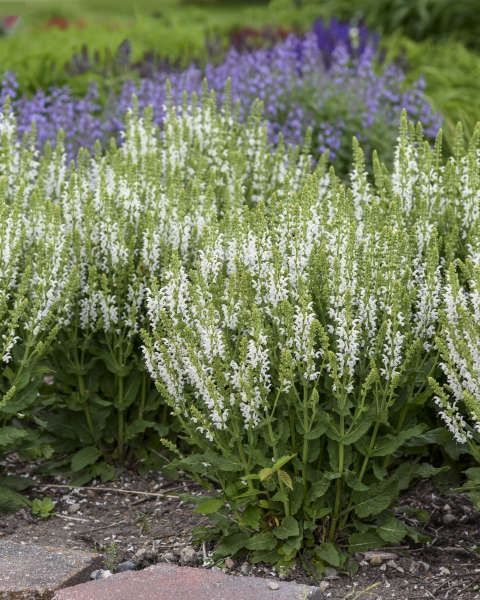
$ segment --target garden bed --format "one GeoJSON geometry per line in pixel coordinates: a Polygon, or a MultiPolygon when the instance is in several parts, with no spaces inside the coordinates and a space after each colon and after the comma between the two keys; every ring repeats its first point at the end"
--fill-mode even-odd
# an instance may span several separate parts
{"type": "MultiPolygon", "coordinates": [[[[84,488],[71,489],[58,477],[43,478],[33,475],[37,483],[31,490],[31,497],[48,496],[55,501],[54,515],[47,519],[35,518],[27,508],[11,515],[4,515],[0,524],[0,538],[21,542],[99,552],[103,555],[106,569],[116,571],[121,563],[133,562],[137,570],[162,561],[225,569],[229,573],[244,575],[276,576],[275,570],[261,565],[250,565],[240,559],[227,559],[224,564],[212,565],[208,546],[197,547],[192,540],[192,528],[207,524],[206,518],[195,513],[192,505],[182,501],[177,495],[202,493],[192,482],[166,480],[158,472],[143,476],[127,471],[115,483],[90,485],[84,488]],[[196,551],[195,556],[191,551],[192,543],[196,551]]],[[[330,569],[320,583],[300,567],[286,577],[304,583],[320,586],[326,598],[337,599],[369,598],[374,599],[442,599],[471,600],[480,598],[480,564],[477,549],[480,545],[480,514],[463,495],[440,492],[430,483],[424,481],[399,500],[399,515],[408,512],[411,516],[404,519],[407,524],[416,527],[425,538],[424,543],[402,545],[356,555],[359,566],[358,573],[351,577],[330,569]]],[[[32,466],[10,462],[9,467],[22,474],[32,477],[32,466]]]]}

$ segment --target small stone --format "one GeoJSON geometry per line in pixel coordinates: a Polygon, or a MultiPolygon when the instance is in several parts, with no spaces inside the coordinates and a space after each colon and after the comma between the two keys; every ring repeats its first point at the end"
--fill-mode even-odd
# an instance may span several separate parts
{"type": "Polygon", "coordinates": [[[145,566],[152,563],[156,561],[157,557],[157,553],[153,551],[149,548],[143,547],[136,551],[131,560],[136,563],[136,566],[145,566]]]}
{"type": "Polygon", "coordinates": [[[133,561],[129,560],[121,562],[117,565],[116,570],[117,573],[123,572],[136,570],[136,565],[133,561]]]}
{"type": "Polygon", "coordinates": [[[270,581],[268,584],[269,589],[274,591],[279,589],[280,587],[278,583],[273,581],[270,581]]]}
{"type": "Polygon", "coordinates": [[[79,511],[81,507],[80,504],[76,503],[72,503],[74,504],[69,505],[67,509],[67,512],[71,514],[79,511]]]}
{"type": "Polygon", "coordinates": [[[240,571],[242,575],[248,575],[250,571],[250,564],[246,561],[242,563],[242,564],[240,567],[240,571]]]}
{"type": "Polygon", "coordinates": [[[439,573],[440,575],[449,576],[451,573],[449,569],[443,566],[441,566],[439,570],[439,573]]]}
{"type": "Polygon", "coordinates": [[[405,572],[403,568],[394,561],[392,560],[390,560],[385,564],[389,567],[394,569],[403,574],[405,572]]]}
{"type": "Polygon", "coordinates": [[[451,512],[447,512],[447,513],[443,515],[442,520],[445,525],[450,525],[456,522],[457,520],[455,516],[451,512]]]}
{"type": "Polygon", "coordinates": [[[369,561],[370,565],[375,566],[379,566],[384,562],[389,560],[393,560],[397,558],[397,554],[386,552],[377,552],[371,551],[373,552],[365,552],[364,555],[365,559],[369,561]]]}
{"type": "Polygon", "coordinates": [[[149,551],[148,549],[144,548],[140,548],[134,553],[133,557],[134,561],[139,562],[143,560],[145,556],[149,551]]]}
{"type": "Polygon", "coordinates": [[[359,566],[363,568],[367,567],[369,563],[365,560],[361,560],[360,562],[359,560],[359,566]]]}
{"type": "Polygon", "coordinates": [[[329,587],[330,585],[331,584],[327,581],[324,580],[319,583],[318,588],[321,593],[325,592],[329,587]]]}
{"type": "Polygon", "coordinates": [[[173,552],[169,551],[167,552],[166,552],[161,555],[161,559],[165,562],[173,563],[176,562],[176,556],[173,552]]]}
{"type": "Polygon", "coordinates": [[[430,564],[426,563],[428,562],[423,561],[419,560],[421,561],[417,561],[418,566],[422,567],[426,573],[427,572],[430,570],[430,564]]]}
{"type": "Polygon", "coordinates": [[[338,573],[336,569],[332,567],[326,567],[325,570],[325,578],[330,579],[337,579],[338,577],[338,573]]]}
{"type": "Polygon", "coordinates": [[[451,512],[451,506],[449,504],[445,504],[442,509],[445,512],[451,512]]]}
{"type": "Polygon", "coordinates": [[[180,557],[180,564],[185,565],[193,565],[197,563],[198,558],[197,553],[194,548],[190,546],[185,546],[180,552],[179,559],[180,557]]]}
{"type": "Polygon", "coordinates": [[[100,570],[96,570],[91,573],[90,578],[93,580],[99,580],[108,578],[112,576],[112,572],[110,570],[98,569],[100,570]]]}
{"type": "Polygon", "coordinates": [[[224,563],[226,568],[230,570],[231,570],[235,567],[235,563],[232,559],[232,558],[229,557],[225,559],[224,563]]]}

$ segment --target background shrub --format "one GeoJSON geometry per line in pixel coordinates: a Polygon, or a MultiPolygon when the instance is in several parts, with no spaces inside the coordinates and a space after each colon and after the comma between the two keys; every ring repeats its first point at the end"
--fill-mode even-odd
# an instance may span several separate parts
{"type": "MultiPolygon", "coordinates": [[[[289,144],[302,144],[307,131],[311,129],[310,150],[315,157],[327,151],[340,173],[348,169],[353,134],[360,139],[369,157],[374,147],[380,151],[385,161],[389,160],[401,109],[405,108],[413,119],[422,120],[427,135],[434,137],[440,125],[440,117],[432,112],[423,94],[423,85],[421,79],[405,89],[402,83],[405,75],[396,64],[380,65],[376,48],[376,39],[365,29],[352,29],[348,25],[333,22],[327,27],[322,23],[317,23],[313,32],[303,37],[292,36],[270,48],[262,48],[242,53],[232,48],[219,65],[209,64],[203,69],[194,64],[183,71],[161,70],[137,82],[127,81],[117,96],[114,92],[104,103],[92,87],[87,97],[76,99],[67,88],[55,89],[48,94],[39,91],[31,98],[20,96],[12,103],[18,115],[20,131],[27,132],[35,120],[40,146],[48,140],[54,141],[60,128],[64,128],[69,156],[74,157],[79,147],[92,148],[97,138],[104,142],[112,135],[119,136],[125,114],[135,94],[141,109],[152,105],[155,123],[161,124],[164,116],[164,105],[167,100],[167,80],[170,86],[170,94],[174,103],[181,103],[183,95],[201,92],[204,78],[222,102],[226,84],[230,80],[229,95],[241,106],[241,117],[247,115],[253,102],[258,98],[264,102],[264,114],[268,123],[270,140],[275,143],[282,137],[289,144]]],[[[3,83],[0,97],[17,96],[17,81],[9,74],[3,83]]]]}

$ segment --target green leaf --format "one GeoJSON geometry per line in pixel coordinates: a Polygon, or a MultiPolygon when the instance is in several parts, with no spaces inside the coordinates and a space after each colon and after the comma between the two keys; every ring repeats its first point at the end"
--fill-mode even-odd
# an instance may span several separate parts
{"type": "Polygon", "coordinates": [[[218,455],[213,453],[205,453],[205,462],[209,463],[220,470],[226,472],[238,472],[242,471],[242,467],[239,462],[228,457],[218,455]]]}
{"type": "Polygon", "coordinates": [[[128,382],[122,398],[121,400],[116,398],[115,406],[120,410],[124,410],[130,406],[134,403],[139,393],[142,381],[142,378],[138,372],[135,372],[128,378],[128,382]]]}
{"type": "Polygon", "coordinates": [[[355,504],[354,509],[356,515],[361,518],[372,516],[379,514],[388,508],[398,493],[398,483],[394,481],[386,481],[371,485],[368,491],[356,492],[352,492],[352,499],[355,504]]]}
{"type": "Polygon", "coordinates": [[[366,418],[361,420],[353,430],[345,435],[343,441],[344,445],[350,445],[356,442],[366,434],[372,425],[372,418],[366,418]]]}
{"type": "Polygon", "coordinates": [[[0,428],[0,447],[14,446],[16,444],[21,440],[27,437],[28,433],[23,429],[17,427],[9,426],[5,426],[0,428]]]}
{"type": "Polygon", "coordinates": [[[215,557],[222,558],[226,556],[232,556],[241,550],[245,548],[247,543],[250,538],[250,535],[245,533],[240,532],[238,533],[232,534],[223,538],[221,542],[215,550],[215,557]]]}
{"type": "Polygon", "coordinates": [[[299,526],[297,520],[291,516],[286,516],[282,521],[279,527],[276,528],[272,531],[276,538],[283,540],[287,539],[291,537],[297,537],[300,533],[299,526]]]}
{"type": "Polygon", "coordinates": [[[315,549],[315,555],[322,560],[328,564],[334,567],[340,567],[342,563],[342,559],[335,545],[329,542],[325,542],[315,549]]]}
{"type": "Polygon", "coordinates": [[[4,476],[0,478],[0,487],[7,487],[18,492],[23,491],[36,484],[35,480],[26,477],[14,476],[4,476]]]}
{"type": "Polygon", "coordinates": [[[278,473],[279,480],[285,485],[288,489],[293,490],[293,484],[292,480],[290,476],[287,472],[283,470],[279,470],[278,473]]]}
{"type": "Polygon", "coordinates": [[[392,516],[388,516],[377,528],[376,532],[385,542],[394,543],[398,543],[404,538],[407,533],[407,529],[406,525],[396,518],[392,516]]]}
{"type": "Polygon", "coordinates": [[[240,516],[240,522],[242,526],[248,527],[255,530],[259,527],[261,516],[261,511],[259,507],[255,505],[249,505],[240,516]]]}
{"type": "Polygon", "coordinates": [[[348,471],[345,476],[345,480],[348,486],[352,489],[356,491],[368,491],[368,486],[364,483],[359,481],[357,474],[351,471],[348,471]]]}
{"type": "Polygon", "coordinates": [[[302,543],[303,541],[302,536],[299,536],[290,538],[279,546],[277,549],[278,554],[283,557],[284,560],[288,562],[293,560],[302,547],[302,543]]]}
{"type": "Polygon", "coordinates": [[[310,484],[308,494],[308,499],[309,503],[313,502],[319,498],[323,497],[328,490],[331,484],[332,480],[324,476],[323,478],[310,484]]]}
{"type": "Polygon", "coordinates": [[[477,484],[480,484],[480,467],[472,467],[465,470],[465,474],[470,482],[477,484]]]}
{"type": "Polygon", "coordinates": [[[269,532],[262,532],[254,535],[249,539],[245,545],[246,548],[253,551],[266,550],[270,551],[275,549],[276,545],[276,541],[273,533],[269,532]]]}
{"type": "Polygon", "coordinates": [[[424,424],[420,424],[402,431],[395,435],[387,435],[379,442],[376,445],[371,456],[376,457],[382,457],[391,455],[406,442],[406,441],[419,435],[425,430],[424,424]]]}
{"type": "Polygon", "coordinates": [[[315,440],[319,438],[323,435],[324,435],[327,429],[328,425],[327,423],[322,423],[322,424],[318,426],[314,429],[304,434],[304,438],[307,440],[315,440]]]}
{"type": "Polygon", "coordinates": [[[152,429],[156,431],[160,437],[165,437],[168,433],[168,427],[153,421],[149,421],[141,419],[136,419],[127,426],[125,435],[125,439],[128,440],[134,439],[137,436],[144,433],[148,429],[152,429]]]}
{"type": "Polygon", "coordinates": [[[291,454],[293,455],[286,455],[280,458],[275,462],[273,466],[273,470],[274,472],[278,471],[282,467],[294,458],[295,458],[296,454],[291,454]]]}
{"type": "Polygon", "coordinates": [[[385,545],[383,540],[377,535],[373,532],[370,531],[362,533],[355,533],[351,535],[348,539],[349,545],[349,550],[352,554],[356,552],[362,552],[371,549],[375,549],[381,547],[385,545]]]}
{"type": "Polygon", "coordinates": [[[0,512],[16,512],[16,511],[30,506],[30,501],[26,498],[17,492],[7,487],[0,487],[0,512]]]}
{"type": "Polygon", "coordinates": [[[55,507],[55,505],[52,499],[48,497],[41,499],[36,498],[32,502],[31,508],[32,514],[44,519],[50,517],[55,507]]]}
{"type": "Polygon", "coordinates": [[[225,503],[223,499],[215,498],[208,498],[201,501],[196,507],[194,512],[201,514],[207,515],[215,513],[219,511],[223,507],[225,503]]]}
{"type": "Polygon", "coordinates": [[[274,472],[273,468],[265,468],[261,469],[258,475],[261,482],[262,481],[263,482],[270,478],[274,473],[274,472]]]}
{"type": "Polygon", "coordinates": [[[87,446],[74,454],[71,460],[71,468],[73,472],[77,472],[88,466],[93,464],[101,457],[101,453],[97,447],[93,446],[87,446]]]}
{"type": "Polygon", "coordinates": [[[101,481],[104,482],[112,481],[115,477],[116,473],[115,467],[103,461],[95,464],[92,468],[93,473],[95,477],[100,477],[101,481]]]}

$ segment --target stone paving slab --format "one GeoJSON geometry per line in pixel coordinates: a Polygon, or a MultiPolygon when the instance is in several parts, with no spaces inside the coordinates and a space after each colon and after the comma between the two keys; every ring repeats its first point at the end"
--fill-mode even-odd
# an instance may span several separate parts
{"type": "Polygon", "coordinates": [[[318,588],[289,582],[273,581],[255,577],[244,577],[227,575],[220,571],[188,567],[181,567],[170,564],[160,564],[139,571],[125,572],[114,576],[61,590],[55,594],[54,600],[271,600],[321,600],[323,596],[318,588]]]}
{"type": "Polygon", "coordinates": [[[99,567],[103,563],[100,555],[60,548],[25,544],[0,539],[0,600],[50,600],[58,589],[88,581],[91,571],[99,567]]]}

